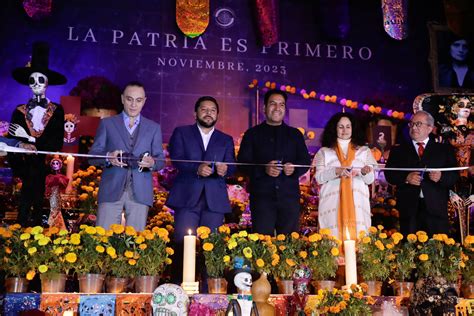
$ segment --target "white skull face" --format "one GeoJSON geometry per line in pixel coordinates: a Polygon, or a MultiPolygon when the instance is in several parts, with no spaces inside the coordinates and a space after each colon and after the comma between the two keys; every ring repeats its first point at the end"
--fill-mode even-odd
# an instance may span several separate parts
{"type": "Polygon", "coordinates": [[[64,129],[66,133],[71,133],[73,132],[75,128],[75,124],[74,123],[70,121],[66,121],[64,125],[64,129]]]}
{"type": "Polygon", "coordinates": [[[241,273],[237,273],[234,278],[234,283],[237,288],[242,291],[249,291],[251,290],[252,282],[252,277],[250,273],[246,272],[239,272],[241,273]]]}
{"type": "Polygon", "coordinates": [[[35,72],[30,75],[29,80],[29,86],[35,96],[40,96],[44,95],[46,90],[48,86],[48,79],[44,74],[37,72],[35,72]]]}
{"type": "Polygon", "coordinates": [[[153,315],[161,315],[186,316],[189,303],[189,298],[181,287],[177,285],[173,284],[162,284],[154,291],[151,304],[153,309],[153,315]]]}

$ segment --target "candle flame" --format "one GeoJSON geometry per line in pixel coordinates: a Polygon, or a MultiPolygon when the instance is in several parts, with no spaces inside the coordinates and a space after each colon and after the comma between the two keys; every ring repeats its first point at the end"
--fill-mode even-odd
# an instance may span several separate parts
{"type": "Polygon", "coordinates": [[[349,230],[347,226],[346,225],[345,231],[346,229],[346,240],[351,240],[351,238],[349,230]]]}
{"type": "Polygon", "coordinates": [[[192,230],[190,229],[188,229],[188,235],[192,235],[192,230]]]}

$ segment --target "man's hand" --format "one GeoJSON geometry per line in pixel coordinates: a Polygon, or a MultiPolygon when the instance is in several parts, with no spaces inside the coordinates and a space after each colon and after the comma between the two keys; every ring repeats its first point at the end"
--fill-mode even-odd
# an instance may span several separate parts
{"type": "Polygon", "coordinates": [[[36,149],[35,145],[27,143],[20,142],[18,146],[20,148],[33,151],[37,151],[37,147],[36,149]]]}
{"type": "Polygon", "coordinates": [[[197,172],[198,175],[202,177],[206,177],[210,176],[213,172],[212,168],[207,164],[205,163],[203,163],[199,165],[197,172]]]}
{"type": "Polygon", "coordinates": [[[429,174],[429,178],[434,182],[438,182],[440,180],[441,176],[441,171],[430,171],[429,174]]]}
{"type": "Polygon", "coordinates": [[[116,150],[112,152],[108,152],[107,155],[109,157],[108,160],[113,166],[120,167],[126,167],[127,165],[128,164],[119,161],[120,153],[124,151],[118,150],[116,150]]]}
{"type": "Polygon", "coordinates": [[[228,167],[227,164],[218,162],[214,165],[216,166],[217,174],[222,177],[224,177],[226,175],[228,167]]]}
{"type": "Polygon", "coordinates": [[[335,174],[336,172],[336,176],[341,177],[345,177],[347,178],[352,177],[352,172],[350,168],[338,167],[336,167],[335,174]]]}
{"type": "Polygon", "coordinates": [[[267,163],[268,164],[265,168],[265,171],[269,176],[274,177],[278,177],[280,174],[282,170],[282,167],[278,166],[278,162],[277,160],[273,160],[267,163]]]}
{"type": "Polygon", "coordinates": [[[283,171],[286,176],[288,176],[292,175],[295,169],[295,168],[292,163],[288,162],[283,165],[283,171]]]}
{"type": "Polygon", "coordinates": [[[155,160],[150,156],[143,156],[142,160],[138,162],[138,165],[139,167],[151,169],[155,164],[155,160]]]}
{"type": "Polygon", "coordinates": [[[419,186],[420,186],[422,179],[422,178],[419,172],[417,171],[413,171],[415,172],[410,172],[407,177],[406,180],[407,183],[412,185],[419,186]]]}

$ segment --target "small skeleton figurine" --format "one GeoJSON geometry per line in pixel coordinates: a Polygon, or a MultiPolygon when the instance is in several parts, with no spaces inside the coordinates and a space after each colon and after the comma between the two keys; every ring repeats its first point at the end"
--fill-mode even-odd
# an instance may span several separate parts
{"type": "Polygon", "coordinates": [[[249,262],[245,261],[243,257],[238,257],[234,259],[234,269],[232,271],[234,283],[238,290],[238,294],[237,299],[232,299],[229,303],[226,313],[227,316],[231,310],[234,316],[245,316],[258,315],[258,311],[256,305],[252,300],[251,289],[253,277],[249,262]]]}
{"type": "Polygon", "coordinates": [[[74,114],[66,114],[65,117],[64,129],[65,133],[64,142],[66,144],[72,145],[70,144],[75,144],[77,138],[72,135],[76,129],[77,123],[79,123],[79,121],[74,114]]]}

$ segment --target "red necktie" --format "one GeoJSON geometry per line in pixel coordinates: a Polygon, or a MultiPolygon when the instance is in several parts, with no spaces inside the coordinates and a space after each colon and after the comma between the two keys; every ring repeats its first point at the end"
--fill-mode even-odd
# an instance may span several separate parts
{"type": "Polygon", "coordinates": [[[420,158],[423,156],[424,150],[425,149],[424,146],[425,146],[424,142],[417,142],[418,148],[418,154],[420,158]]]}

